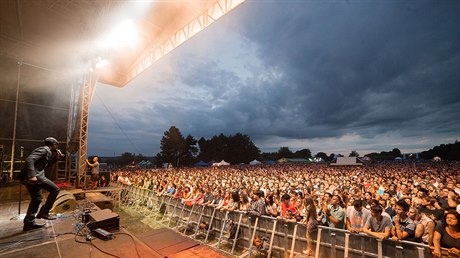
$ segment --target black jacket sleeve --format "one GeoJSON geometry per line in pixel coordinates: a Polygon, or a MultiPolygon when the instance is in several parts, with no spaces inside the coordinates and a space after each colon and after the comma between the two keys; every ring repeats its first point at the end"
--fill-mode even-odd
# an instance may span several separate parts
{"type": "Polygon", "coordinates": [[[25,160],[27,176],[29,178],[36,176],[34,177],[44,176],[44,171],[46,167],[52,164],[56,161],[56,157],[53,154],[48,147],[44,146],[43,147],[39,147],[33,150],[31,154],[25,160]]]}

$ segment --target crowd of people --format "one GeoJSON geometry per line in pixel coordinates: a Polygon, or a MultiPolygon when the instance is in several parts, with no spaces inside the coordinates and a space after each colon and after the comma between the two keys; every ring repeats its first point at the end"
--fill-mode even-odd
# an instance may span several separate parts
{"type": "Polygon", "coordinates": [[[441,256],[441,246],[453,254],[460,255],[460,179],[459,175],[460,163],[456,162],[413,162],[367,164],[363,166],[331,166],[327,164],[280,164],[276,165],[191,168],[120,170],[112,172],[111,180],[127,185],[134,185],[154,191],[159,195],[169,195],[181,200],[188,205],[194,204],[212,206],[222,211],[243,211],[257,216],[261,215],[272,216],[280,220],[305,223],[307,230],[307,249],[303,252],[311,256],[312,249],[311,235],[319,225],[348,230],[352,233],[363,233],[377,238],[420,242],[432,246],[434,256],[441,256]]]}

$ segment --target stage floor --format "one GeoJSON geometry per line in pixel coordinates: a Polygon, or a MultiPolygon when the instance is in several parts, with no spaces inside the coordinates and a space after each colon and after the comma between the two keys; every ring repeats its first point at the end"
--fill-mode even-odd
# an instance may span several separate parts
{"type": "MultiPolygon", "coordinates": [[[[212,258],[229,257],[209,247],[191,239],[169,228],[160,228],[154,229],[144,224],[136,218],[125,212],[116,208],[114,210],[120,217],[120,230],[114,232],[114,239],[106,241],[95,238],[88,242],[82,235],[76,238],[74,233],[78,232],[80,209],[72,213],[59,215],[57,220],[52,221],[36,220],[40,222],[46,222],[46,227],[26,232],[21,231],[23,224],[22,220],[30,199],[24,187],[22,189],[21,216],[18,216],[19,185],[0,188],[0,256],[9,258],[24,257],[67,257],[71,258],[78,257],[172,257],[195,257],[212,258]]],[[[96,206],[86,200],[78,201],[79,206],[96,210],[96,206]]]]}

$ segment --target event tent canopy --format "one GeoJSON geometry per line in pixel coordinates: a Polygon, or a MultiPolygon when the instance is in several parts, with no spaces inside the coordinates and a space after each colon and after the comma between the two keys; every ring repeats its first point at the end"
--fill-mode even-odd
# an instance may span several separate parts
{"type": "Polygon", "coordinates": [[[254,160],[248,163],[251,165],[259,165],[263,163],[259,161],[255,159],[256,160],[254,160]]]}
{"type": "Polygon", "coordinates": [[[212,166],[228,166],[231,164],[229,163],[224,160],[220,161],[222,162],[217,163],[213,163],[212,166]]]}

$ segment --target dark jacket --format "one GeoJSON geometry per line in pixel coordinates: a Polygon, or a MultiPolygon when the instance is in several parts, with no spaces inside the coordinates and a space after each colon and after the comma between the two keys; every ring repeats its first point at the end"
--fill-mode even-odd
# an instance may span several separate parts
{"type": "Polygon", "coordinates": [[[25,162],[25,166],[22,172],[21,180],[27,182],[28,178],[34,177],[35,176],[39,182],[44,181],[45,177],[45,169],[53,164],[57,161],[57,155],[52,152],[48,146],[42,146],[33,150],[31,154],[26,158],[25,162]]]}

